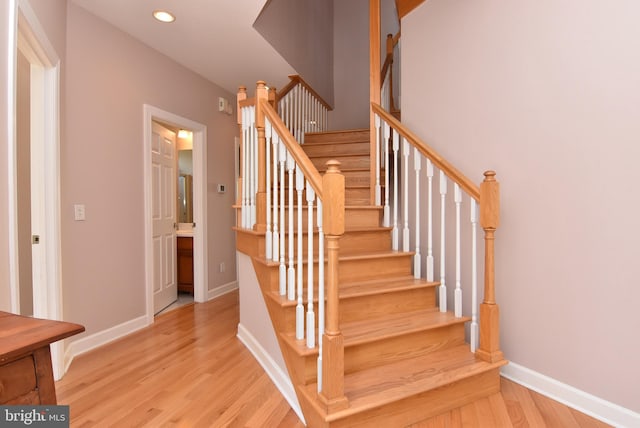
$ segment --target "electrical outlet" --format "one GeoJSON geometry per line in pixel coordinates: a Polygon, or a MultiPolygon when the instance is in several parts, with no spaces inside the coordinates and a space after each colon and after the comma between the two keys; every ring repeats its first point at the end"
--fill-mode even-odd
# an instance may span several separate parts
{"type": "Polygon", "coordinates": [[[74,219],[77,221],[84,221],[85,219],[85,205],[83,204],[75,204],[74,207],[74,219]]]}
{"type": "Polygon", "coordinates": [[[220,273],[224,273],[226,269],[225,262],[221,262],[219,266],[219,269],[220,273]]]}

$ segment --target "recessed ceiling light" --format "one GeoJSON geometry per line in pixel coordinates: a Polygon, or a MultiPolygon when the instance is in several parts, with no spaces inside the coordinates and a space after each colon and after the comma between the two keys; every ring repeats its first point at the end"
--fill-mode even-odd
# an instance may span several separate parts
{"type": "Polygon", "coordinates": [[[153,13],[154,18],[159,21],[163,22],[168,23],[175,21],[175,16],[169,12],[164,10],[155,10],[153,13]]]}

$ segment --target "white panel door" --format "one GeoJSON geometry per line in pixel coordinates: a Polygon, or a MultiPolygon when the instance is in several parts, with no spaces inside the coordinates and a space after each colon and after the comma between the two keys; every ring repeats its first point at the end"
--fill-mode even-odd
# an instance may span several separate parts
{"type": "Polygon", "coordinates": [[[154,313],[157,313],[177,300],[176,239],[176,234],[174,226],[176,221],[176,170],[177,166],[176,155],[176,134],[153,121],[152,128],[152,182],[153,262],[153,281],[154,313]]]}

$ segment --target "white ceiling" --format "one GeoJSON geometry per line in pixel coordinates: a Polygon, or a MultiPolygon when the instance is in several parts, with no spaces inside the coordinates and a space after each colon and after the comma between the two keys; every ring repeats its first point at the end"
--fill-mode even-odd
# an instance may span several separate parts
{"type": "Polygon", "coordinates": [[[76,4],[211,81],[236,94],[239,85],[247,86],[251,94],[257,80],[264,80],[269,84],[282,88],[288,81],[288,75],[295,74],[294,70],[252,26],[266,0],[71,0],[76,4]],[[176,16],[176,21],[170,24],[160,23],[151,16],[155,9],[167,9],[176,16]]]}

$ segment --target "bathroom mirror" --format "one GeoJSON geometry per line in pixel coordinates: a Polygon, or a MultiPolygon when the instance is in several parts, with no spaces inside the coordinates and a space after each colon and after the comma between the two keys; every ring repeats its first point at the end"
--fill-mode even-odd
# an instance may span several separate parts
{"type": "Polygon", "coordinates": [[[178,150],[178,205],[177,209],[178,215],[178,223],[193,223],[193,170],[192,150],[178,150]]]}

